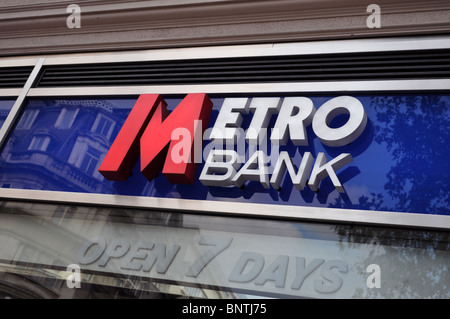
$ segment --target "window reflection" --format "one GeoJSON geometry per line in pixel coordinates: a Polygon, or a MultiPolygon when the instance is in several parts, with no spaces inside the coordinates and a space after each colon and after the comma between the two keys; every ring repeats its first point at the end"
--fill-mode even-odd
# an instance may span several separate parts
{"type": "Polygon", "coordinates": [[[450,263],[449,231],[412,230],[351,225],[339,225],[251,219],[113,208],[12,202],[2,202],[0,207],[0,295],[9,298],[204,298],[291,297],[328,298],[450,298],[448,267],[450,263]],[[66,284],[66,266],[74,263],[81,266],[81,289],[68,288],[66,284]],[[378,264],[381,270],[381,288],[367,287],[367,265],[378,264]],[[94,243],[105,242],[104,250],[94,243]],[[228,240],[227,245],[220,247],[222,239],[228,240]],[[201,267],[192,266],[202,262],[201,267]]]}
{"type": "Polygon", "coordinates": [[[115,121],[107,117],[102,114],[98,114],[92,128],[92,132],[99,135],[105,137],[108,141],[111,136],[114,126],[115,121]]]}
{"type": "Polygon", "coordinates": [[[71,108],[63,107],[59,116],[55,124],[55,127],[61,129],[70,129],[79,111],[79,107],[73,108],[71,108]]]}
{"type": "Polygon", "coordinates": [[[30,100],[17,124],[16,129],[9,140],[2,153],[4,174],[1,179],[12,188],[22,188],[60,190],[64,189],[74,191],[112,193],[112,185],[103,183],[104,179],[97,171],[101,161],[107,152],[111,144],[111,138],[116,135],[134,102],[134,99],[120,99],[112,102],[100,99],[66,100],[50,99],[52,100],[30,100]]]}
{"type": "Polygon", "coordinates": [[[50,143],[50,137],[48,136],[41,135],[37,135],[33,137],[33,138],[28,149],[28,150],[33,151],[33,150],[45,152],[47,149],[50,143]]]}
{"type": "MultiPolygon", "coordinates": [[[[23,114],[17,125],[18,130],[19,129],[30,129],[37,117],[40,111],[39,109],[27,109],[23,114]]],[[[34,104],[36,107],[36,103],[31,103],[34,104]]],[[[38,103],[39,106],[42,103],[38,103]]]]}

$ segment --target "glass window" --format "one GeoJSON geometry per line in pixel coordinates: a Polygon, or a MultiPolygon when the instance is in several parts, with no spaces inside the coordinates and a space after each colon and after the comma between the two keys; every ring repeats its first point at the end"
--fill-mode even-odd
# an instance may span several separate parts
{"type": "Polygon", "coordinates": [[[30,129],[37,117],[37,114],[38,116],[40,110],[38,109],[31,109],[25,111],[20,119],[19,123],[17,124],[17,128],[20,129],[30,129]]]}
{"type": "Polygon", "coordinates": [[[96,167],[99,165],[99,161],[101,154],[101,153],[92,147],[88,146],[88,148],[81,163],[80,169],[82,170],[89,175],[93,175],[95,172],[96,167]]]}
{"type": "Polygon", "coordinates": [[[92,131],[92,132],[105,136],[108,140],[111,135],[112,131],[114,127],[114,121],[106,117],[101,114],[99,114],[93,126],[92,131]]]}
{"type": "Polygon", "coordinates": [[[57,120],[55,124],[55,127],[61,129],[68,129],[72,127],[73,122],[74,122],[79,110],[78,108],[76,109],[71,109],[63,108],[60,114],[59,115],[57,120]]]}
{"type": "Polygon", "coordinates": [[[48,147],[51,140],[50,138],[51,137],[39,135],[41,136],[34,136],[28,149],[29,150],[46,151],[48,147]]]}
{"type": "Polygon", "coordinates": [[[450,264],[449,231],[378,227],[352,225],[254,219],[188,214],[173,212],[96,207],[10,202],[0,202],[0,273],[9,283],[0,287],[0,295],[12,297],[75,298],[177,298],[182,297],[205,298],[379,298],[450,298],[448,268],[450,264]],[[69,265],[78,267],[80,287],[68,286],[67,271],[69,265]],[[20,276],[36,279],[24,283],[20,276]],[[20,286],[21,295],[13,295],[19,289],[7,288],[20,286]]]}

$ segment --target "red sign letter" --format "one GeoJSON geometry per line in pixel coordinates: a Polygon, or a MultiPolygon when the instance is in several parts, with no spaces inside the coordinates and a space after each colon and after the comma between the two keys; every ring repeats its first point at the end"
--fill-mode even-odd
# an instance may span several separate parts
{"type": "Polygon", "coordinates": [[[196,134],[203,134],[208,123],[212,108],[212,102],[206,94],[188,94],[170,115],[166,103],[159,94],[152,95],[141,95],[133,108],[106,156],[99,169],[100,173],[108,180],[126,180],[129,175],[139,156],[139,145],[141,158],[141,171],[148,180],[152,180],[162,168],[167,179],[173,183],[193,183],[197,165],[192,159],[185,162],[174,161],[170,156],[174,143],[171,138],[173,130],[183,128],[190,132],[190,156],[194,150],[196,141],[202,142],[202,138],[196,138],[196,134]],[[198,120],[202,125],[202,130],[197,129],[198,120]]]}

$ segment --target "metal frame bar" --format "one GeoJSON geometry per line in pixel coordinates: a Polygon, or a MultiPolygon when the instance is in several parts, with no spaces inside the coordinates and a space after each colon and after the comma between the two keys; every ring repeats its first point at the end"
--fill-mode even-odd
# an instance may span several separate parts
{"type": "Polygon", "coordinates": [[[0,97],[8,97],[12,96],[15,97],[19,96],[22,91],[22,89],[16,89],[12,88],[14,89],[0,89],[0,97]]]}
{"type": "Polygon", "coordinates": [[[41,202],[122,207],[141,209],[161,209],[184,212],[219,215],[257,217],[273,219],[277,218],[327,222],[350,223],[404,227],[446,229],[450,228],[450,216],[413,213],[406,213],[382,211],[374,211],[318,207],[283,205],[263,204],[201,200],[196,200],[134,196],[67,192],[31,190],[2,189],[0,198],[5,198],[15,200],[37,201],[41,202]]]}
{"type": "Polygon", "coordinates": [[[25,84],[16,100],[0,130],[0,150],[5,142],[7,137],[20,113],[21,109],[23,108],[24,102],[27,96],[28,92],[36,79],[45,61],[45,58],[40,58],[37,62],[29,76],[25,84]]]}
{"type": "MultiPolygon", "coordinates": [[[[135,61],[188,59],[254,56],[289,55],[298,54],[321,54],[341,52],[367,52],[435,49],[450,49],[450,36],[434,37],[324,41],[296,43],[175,49],[149,50],[130,52],[90,53],[82,54],[61,54],[39,59],[11,111],[0,132],[0,143],[3,143],[17,118],[26,97],[67,96],[137,95],[144,93],[183,94],[203,91],[211,94],[230,93],[280,93],[297,92],[301,93],[334,92],[429,91],[450,91],[450,79],[363,81],[273,83],[209,85],[109,87],[72,87],[50,88],[31,88],[41,67],[45,65],[135,61]]],[[[226,202],[177,199],[155,198],[139,196],[111,195],[16,189],[0,189],[0,198],[7,200],[36,201],[42,202],[89,205],[101,205],[117,207],[129,207],[141,209],[164,209],[183,212],[233,216],[242,216],[262,218],[285,218],[312,221],[354,223],[389,226],[440,229],[450,230],[450,216],[408,213],[371,211],[282,205],[226,202]]],[[[16,62],[10,58],[6,61],[0,60],[0,67],[5,65],[31,63],[32,59],[21,57],[16,62]]],[[[0,96],[13,96],[19,92],[15,89],[0,90],[0,96]]]]}
{"type": "Polygon", "coordinates": [[[411,91],[442,91],[450,89],[450,79],[428,79],[424,80],[394,80],[372,81],[349,81],[329,82],[325,81],[317,82],[262,83],[246,84],[221,84],[207,85],[157,86],[130,86],[118,87],[114,86],[98,87],[71,87],[49,88],[31,88],[27,96],[31,97],[62,96],[94,96],[135,95],[151,93],[166,94],[182,94],[204,92],[208,92],[208,94],[213,94],[274,93],[300,93],[367,92],[411,91]]]}

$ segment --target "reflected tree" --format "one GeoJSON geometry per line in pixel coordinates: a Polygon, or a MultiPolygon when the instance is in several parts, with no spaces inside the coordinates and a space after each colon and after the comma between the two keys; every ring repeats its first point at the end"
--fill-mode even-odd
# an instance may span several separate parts
{"type": "MultiPolygon", "coordinates": [[[[391,155],[392,165],[386,177],[385,190],[384,194],[374,194],[361,196],[355,204],[339,196],[330,207],[376,210],[391,210],[435,214],[450,214],[449,160],[450,150],[448,146],[450,121],[450,98],[446,96],[429,94],[425,96],[415,95],[399,95],[374,97],[371,107],[376,111],[376,121],[374,121],[374,141],[385,146],[391,155]],[[383,195],[388,195],[397,202],[393,208],[383,204],[383,195]]],[[[369,275],[365,268],[372,263],[380,265],[382,276],[381,289],[356,289],[354,298],[450,298],[448,266],[450,255],[450,233],[445,231],[439,232],[402,229],[376,228],[338,225],[333,228],[340,237],[340,248],[343,253],[350,248],[366,249],[366,256],[359,265],[354,265],[354,270],[361,274],[361,280],[365,280],[369,275]],[[358,244],[369,244],[362,247],[358,244]]]]}
{"type": "Polygon", "coordinates": [[[375,129],[375,141],[379,143],[386,143],[387,150],[392,154],[394,162],[388,174],[385,189],[392,198],[398,200],[397,209],[403,211],[427,213],[450,214],[449,195],[450,191],[449,184],[449,164],[450,148],[448,148],[450,119],[449,97],[437,95],[419,96],[415,95],[381,96],[374,99],[371,106],[377,112],[377,123],[375,129]]]}
{"type": "Polygon", "coordinates": [[[391,156],[392,165],[386,177],[386,182],[384,186],[384,194],[372,194],[368,196],[362,196],[357,203],[350,203],[338,197],[329,207],[382,210],[388,210],[435,214],[450,214],[449,196],[450,192],[450,166],[450,150],[448,146],[450,121],[450,97],[434,94],[422,95],[403,95],[379,96],[372,99],[371,107],[376,113],[376,119],[374,123],[374,141],[385,146],[391,156]],[[393,208],[382,205],[384,195],[389,195],[396,203],[393,208]]]}

